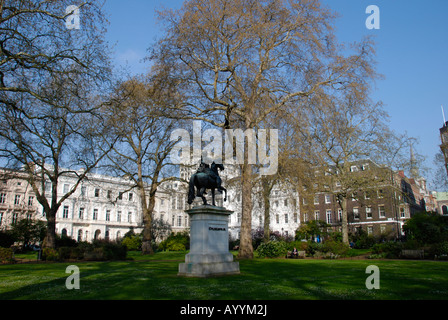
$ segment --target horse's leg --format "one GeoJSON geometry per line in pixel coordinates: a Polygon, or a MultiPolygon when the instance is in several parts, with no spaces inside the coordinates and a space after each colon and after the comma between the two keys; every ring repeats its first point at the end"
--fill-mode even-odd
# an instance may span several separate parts
{"type": "Polygon", "coordinates": [[[221,187],[222,191],[223,189],[225,194],[224,201],[226,201],[227,195],[227,190],[225,188],[221,187]]]}
{"type": "Polygon", "coordinates": [[[215,203],[215,188],[213,188],[211,189],[212,195],[212,205],[215,206],[216,206],[215,203]]]}
{"type": "Polygon", "coordinates": [[[204,206],[205,205],[207,205],[207,203],[206,199],[204,195],[205,191],[205,187],[201,187],[200,190],[200,195],[198,195],[202,198],[204,206]]]}

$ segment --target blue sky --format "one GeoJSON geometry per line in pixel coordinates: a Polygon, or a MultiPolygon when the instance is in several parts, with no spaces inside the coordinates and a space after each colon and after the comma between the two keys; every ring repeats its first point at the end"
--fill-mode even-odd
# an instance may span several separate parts
{"type": "MultiPolygon", "coordinates": [[[[448,0],[321,0],[324,4],[339,13],[340,17],[335,21],[336,35],[341,42],[351,42],[360,40],[363,36],[373,35],[377,44],[376,49],[377,71],[384,75],[385,79],[377,82],[373,98],[383,102],[390,117],[390,126],[398,132],[406,132],[410,135],[419,139],[419,144],[415,146],[416,151],[426,157],[426,166],[432,167],[434,155],[438,151],[440,142],[439,128],[444,124],[440,105],[444,105],[446,117],[448,121],[448,0]],[[367,29],[365,23],[369,15],[365,13],[368,5],[376,5],[380,10],[380,29],[367,29]]],[[[148,66],[140,62],[147,54],[147,49],[156,37],[162,34],[162,29],[156,18],[155,9],[168,8],[180,8],[183,0],[129,0],[125,1],[115,0],[107,0],[105,10],[109,16],[108,41],[116,46],[114,60],[116,64],[122,66],[126,65],[131,73],[144,73],[148,66]]]]}

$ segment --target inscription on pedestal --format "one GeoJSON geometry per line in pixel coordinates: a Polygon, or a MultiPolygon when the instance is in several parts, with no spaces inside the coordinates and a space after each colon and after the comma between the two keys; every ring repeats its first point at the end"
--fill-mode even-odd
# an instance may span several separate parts
{"type": "Polygon", "coordinates": [[[219,275],[239,274],[239,263],[233,261],[233,255],[229,252],[228,235],[228,217],[233,212],[221,207],[216,207],[207,205],[194,208],[186,211],[190,217],[190,251],[185,258],[185,263],[179,264],[179,271],[178,275],[194,277],[203,277],[219,275]]]}

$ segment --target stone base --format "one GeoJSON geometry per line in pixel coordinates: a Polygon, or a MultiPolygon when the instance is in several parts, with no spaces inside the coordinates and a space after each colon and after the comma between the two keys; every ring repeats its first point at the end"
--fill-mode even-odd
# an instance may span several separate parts
{"type": "Polygon", "coordinates": [[[195,277],[205,277],[240,274],[239,263],[233,261],[233,255],[229,252],[228,243],[228,216],[233,212],[221,207],[216,207],[215,206],[200,206],[186,211],[190,217],[190,251],[185,257],[185,263],[179,264],[178,276],[195,277]]]}
{"type": "Polygon", "coordinates": [[[233,275],[240,274],[239,262],[215,262],[213,263],[183,263],[179,264],[179,269],[178,276],[193,277],[209,277],[216,276],[233,275]]]}

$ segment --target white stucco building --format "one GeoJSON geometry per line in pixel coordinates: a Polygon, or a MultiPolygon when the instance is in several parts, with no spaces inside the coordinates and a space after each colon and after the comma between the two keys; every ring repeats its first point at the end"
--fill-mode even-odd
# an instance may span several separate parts
{"type": "MultiPolygon", "coordinates": [[[[132,229],[137,233],[141,232],[143,228],[143,221],[140,196],[132,181],[125,177],[113,177],[103,174],[89,173],[77,188],[74,193],[63,202],[56,215],[56,234],[61,235],[66,235],[78,241],[91,241],[95,239],[119,239],[132,229]]],[[[23,172],[9,170],[7,175],[3,174],[0,186],[0,229],[7,229],[16,221],[27,217],[45,220],[45,214],[43,208],[37,200],[23,172]]],[[[157,193],[153,219],[160,219],[169,224],[174,232],[189,230],[189,216],[184,211],[190,207],[187,202],[188,192],[188,186],[185,182],[175,181],[170,181],[159,187],[157,193]]],[[[275,187],[271,194],[270,225],[271,231],[277,231],[284,235],[294,235],[295,231],[299,225],[299,212],[297,196],[275,187]]],[[[223,185],[227,190],[227,201],[223,202],[223,195],[216,191],[216,204],[224,207],[235,212],[229,218],[229,228],[230,236],[234,239],[239,238],[241,222],[242,202],[241,188],[238,182],[239,175],[238,170],[226,167],[220,174],[223,181],[223,185]]],[[[253,190],[253,203],[252,229],[263,228],[264,222],[264,214],[263,201],[260,197],[260,190],[253,190]]],[[[73,173],[68,173],[60,177],[58,184],[58,193],[59,199],[74,187],[78,179],[77,175],[73,173]]],[[[196,171],[198,167],[180,168],[180,178],[187,180],[196,171]]],[[[51,183],[47,180],[45,187],[47,199],[51,199],[51,183]]],[[[202,204],[201,198],[196,198],[193,205],[202,204]]],[[[211,193],[208,191],[207,200],[211,204],[211,193]]]]}

